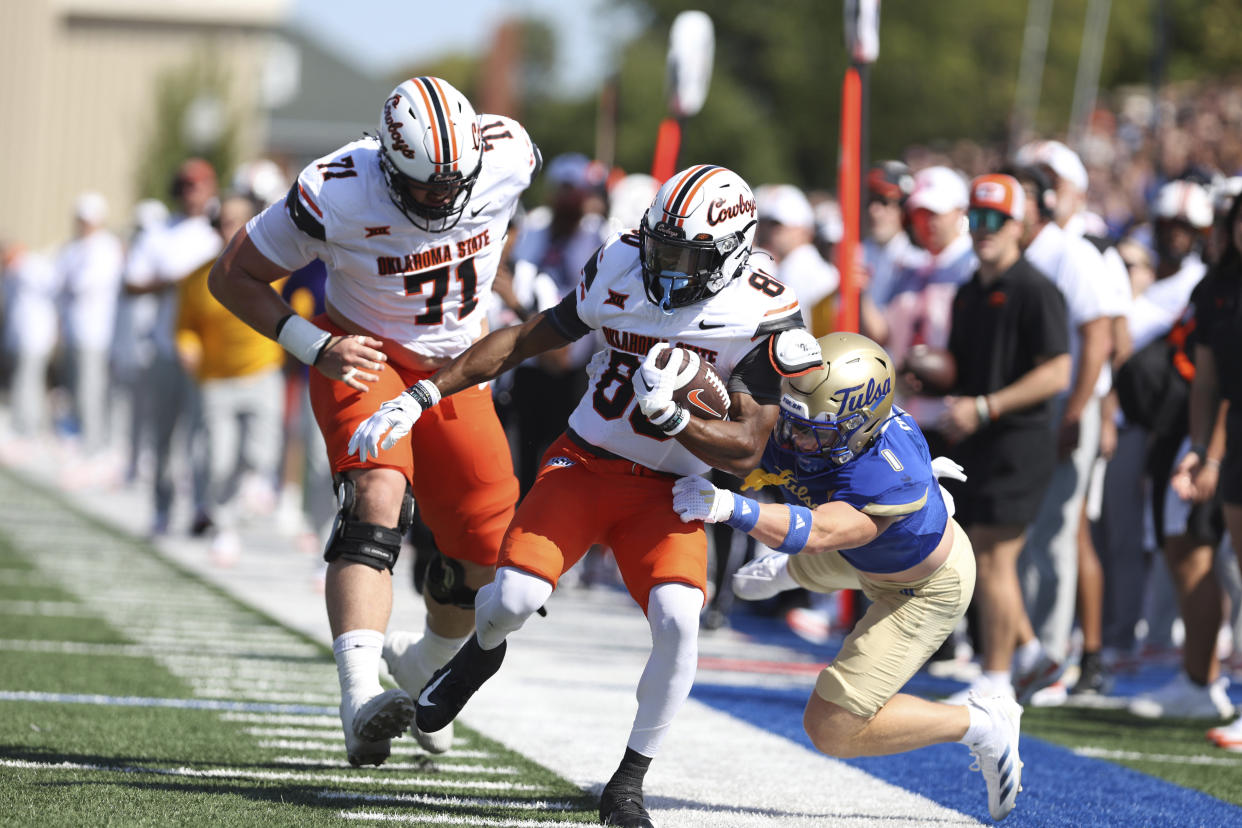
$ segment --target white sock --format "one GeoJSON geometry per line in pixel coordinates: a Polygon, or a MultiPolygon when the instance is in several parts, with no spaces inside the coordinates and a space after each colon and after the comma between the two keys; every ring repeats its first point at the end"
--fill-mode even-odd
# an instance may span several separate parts
{"type": "Polygon", "coordinates": [[[378,677],[384,639],[384,632],[360,629],[344,632],[333,641],[333,651],[338,670],[338,676],[344,700],[356,706],[384,691],[378,677]]]}
{"type": "Polygon", "coordinates": [[[982,674],[984,682],[984,689],[992,694],[1008,692],[1011,688],[1012,681],[1010,671],[1006,670],[999,671],[986,671],[982,674]]]}
{"type": "Polygon", "coordinates": [[[444,637],[432,632],[429,628],[425,628],[422,638],[413,646],[419,670],[429,676],[447,663],[466,642],[470,636],[451,638],[444,637]]]}
{"type": "Polygon", "coordinates": [[[973,705],[967,705],[966,708],[969,714],[970,722],[967,730],[960,743],[973,747],[979,744],[991,732],[992,724],[990,716],[983,710],[973,705]]]}
{"type": "Polygon", "coordinates": [[[1038,638],[1034,638],[1016,648],[1014,655],[1014,662],[1015,672],[1021,673],[1029,671],[1038,662],[1044,651],[1042,644],[1038,638]]]}

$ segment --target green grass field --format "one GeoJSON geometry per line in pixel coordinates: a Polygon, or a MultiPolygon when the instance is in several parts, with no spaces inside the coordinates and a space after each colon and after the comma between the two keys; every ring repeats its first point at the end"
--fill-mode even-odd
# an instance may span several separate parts
{"type": "MultiPolygon", "coordinates": [[[[500,744],[460,726],[453,753],[432,758],[408,738],[394,741],[393,757],[381,768],[352,769],[344,759],[334,665],[327,648],[251,609],[160,556],[145,542],[116,532],[67,507],[61,497],[17,481],[0,470],[0,786],[0,825],[315,825],[357,821],[526,828],[596,822],[596,797],[500,744]]],[[[1242,756],[1206,746],[1202,722],[1144,722],[1116,709],[1027,708],[1023,733],[1242,806],[1242,756]]],[[[1043,765],[1031,770],[1055,778],[1056,769],[1043,765]]],[[[1064,824],[1038,817],[1032,824],[1064,824]]]]}
{"type": "Polygon", "coordinates": [[[66,544],[55,562],[36,557],[40,543],[31,527],[47,526],[53,503],[29,490],[21,514],[0,531],[0,823],[14,825],[320,825],[360,819],[396,819],[426,825],[535,825],[594,822],[595,799],[561,778],[463,727],[451,758],[432,758],[408,738],[394,741],[394,756],[381,768],[352,769],[345,760],[339,721],[335,714],[335,669],[329,651],[253,612],[159,558],[150,548],[61,510],[51,530],[83,542],[66,544]]]}

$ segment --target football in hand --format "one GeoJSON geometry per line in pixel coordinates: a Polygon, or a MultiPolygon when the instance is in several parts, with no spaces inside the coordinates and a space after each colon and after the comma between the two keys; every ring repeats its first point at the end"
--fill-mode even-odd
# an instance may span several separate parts
{"type": "Polygon", "coordinates": [[[933,396],[942,396],[952,391],[957,379],[957,371],[955,359],[947,349],[934,347],[924,344],[918,344],[911,347],[898,373],[901,380],[911,393],[933,396]]]}
{"type": "Polygon", "coordinates": [[[730,401],[724,381],[711,363],[703,359],[690,360],[690,352],[681,349],[669,348],[660,352],[656,358],[656,365],[661,368],[667,366],[671,354],[676,354],[681,363],[673,394],[674,402],[686,409],[692,416],[710,420],[723,420],[727,417],[730,401]],[[690,362],[697,362],[697,371],[690,372],[690,362]]]}

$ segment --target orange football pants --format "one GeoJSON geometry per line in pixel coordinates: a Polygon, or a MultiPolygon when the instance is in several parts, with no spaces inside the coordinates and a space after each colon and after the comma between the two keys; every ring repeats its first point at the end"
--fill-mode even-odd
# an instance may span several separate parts
{"type": "MultiPolygon", "coordinates": [[[[364,464],[347,447],[354,430],[382,405],[432,373],[401,366],[409,358],[401,345],[384,339],[381,349],[390,357],[378,372],[380,379],[361,393],[342,382],[330,380],[314,369],[309,372],[309,389],[313,411],[324,437],[333,475],[353,469],[384,467],[400,470],[412,486],[421,516],[433,533],[440,551],[447,556],[489,566],[495,564],[501,540],[512,518],[518,494],[509,445],[496,414],[488,387],[475,387],[458,392],[422,414],[409,435],[379,457],[364,464]]],[[[323,314],[313,321],[335,335],[348,333],[335,325],[323,314]]]]}
{"type": "Polygon", "coordinates": [[[706,537],[702,522],[683,523],[673,509],[671,487],[676,477],[621,459],[605,459],[588,452],[563,435],[548,449],[535,482],[520,504],[502,544],[499,565],[515,567],[545,579],[555,587],[560,576],[580,560],[594,543],[605,544],[612,550],[629,593],[646,613],[649,591],[659,583],[682,582],[706,592],[706,537]]]}

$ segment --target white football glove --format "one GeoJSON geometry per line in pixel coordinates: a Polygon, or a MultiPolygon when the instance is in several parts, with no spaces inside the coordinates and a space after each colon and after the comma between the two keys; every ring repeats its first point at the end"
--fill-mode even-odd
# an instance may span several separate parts
{"type": "MultiPolygon", "coordinates": [[[[931,461],[931,468],[936,479],[949,478],[964,482],[967,478],[964,468],[946,456],[938,456],[931,461]]],[[[949,518],[955,517],[955,501],[949,491],[940,485],[940,490],[949,518]]]]}
{"type": "MultiPolygon", "coordinates": [[[[379,449],[390,450],[399,440],[407,435],[427,406],[414,397],[411,389],[382,404],[378,410],[356,428],[348,444],[348,454],[357,453],[361,462],[368,462],[368,458],[378,459],[379,449]]],[[[431,382],[424,380],[417,384],[415,388],[430,386],[430,391],[424,390],[422,397],[430,399],[430,406],[439,401],[439,392],[431,382]]]]}
{"type": "Polygon", "coordinates": [[[787,571],[790,555],[773,551],[759,557],[744,565],[733,575],[732,584],[734,595],[744,600],[755,601],[770,598],[784,591],[797,588],[800,586],[787,571]]]}
{"type": "Polygon", "coordinates": [[[599,381],[600,377],[608,367],[611,361],[611,350],[606,348],[595,353],[585,368],[591,386],[596,385],[599,381]]]}
{"type": "Polygon", "coordinates": [[[672,489],[674,497],[673,507],[683,522],[702,521],[709,523],[727,521],[733,515],[734,501],[731,492],[717,488],[701,476],[682,477],[674,483],[672,489]]]}
{"type": "Polygon", "coordinates": [[[640,410],[649,420],[660,421],[667,419],[675,405],[672,398],[676,385],[678,374],[684,371],[691,376],[698,371],[699,357],[696,353],[679,349],[673,349],[665,366],[661,368],[656,366],[656,359],[660,352],[671,347],[666,343],[657,343],[649,351],[634,377],[632,383],[640,410]]]}

